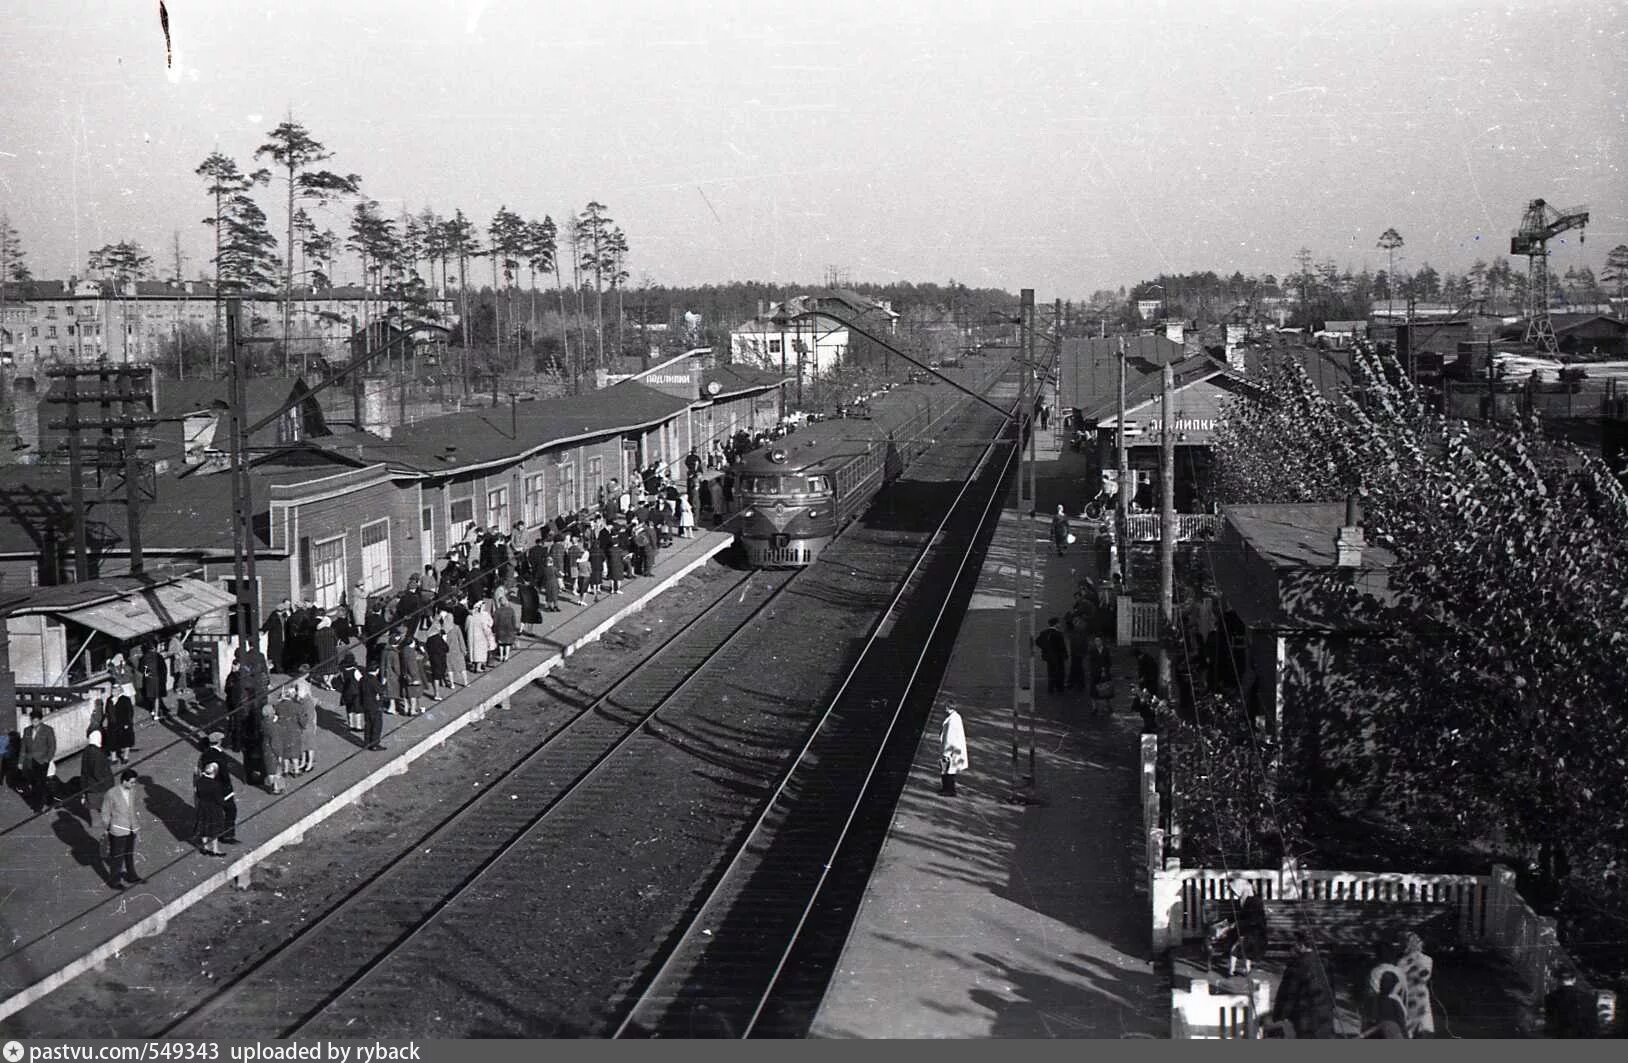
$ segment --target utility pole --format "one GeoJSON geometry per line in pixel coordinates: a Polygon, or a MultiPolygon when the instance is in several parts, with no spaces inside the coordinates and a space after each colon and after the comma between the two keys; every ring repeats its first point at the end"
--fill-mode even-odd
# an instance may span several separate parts
{"type": "Polygon", "coordinates": [[[1160,554],[1160,622],[1159,679],[1161,696],[1170,701],[1172,685],[1172,664],[1168,637],[1174,626],[1174,562],[1176,531],[1174,495],[1175,461],[1175,441],[1173,411],[1174,383],[1173,367],[1168,361],[1162,368],[1160,554]]]}
{"type": "Polygon", "coordinates": [[[258,592],[254,542],[252,484],[248,470],[247,441],[244,422],[245,406],[244,379],[244,346],[239,337],[240,300],[234,297],[227,302],[227,349],[230,357],[229,376],[230,398],[229,423],[235,529],[234,542],[234,578],[237,598],[236,625],[240,646],[247,649],[258,647],[258,592]]]}
{"type": "MultiPolygon", "coordinates": [[[[1034,290],[1026,288],[1021,291],[1020,327],[1023,339],[1019,346],[1019,384],[1015,418],[1016,446],[1020,462],[1015,481],[1014,526],[1019,537],[1015,554],[1014,595],[1013,665],[1012,681],[1013,699],[1010,746],[1009,801],[1023,803],[1024,782],[1019,771],[1021,717],[1025,714],[1033,715],[1033,638],[1031,630],[1034,610],[1033,579],[1033,497],[1027,512],[1024,505],[1024,472],[1021,463],[1025,429],[1029,426],[1030,415],[1029,380],[1033,365],[1026,357],[1033,328],[1034,308],[1034,290]]],[[[1033,783],[1032,767],[1028,782],[1033,783]]]]}
{"type": "Polygon", "coordinates": [[[1130,491],[1125,419],[1126,411],[1126,354],[1124,337],[1118,338],[1117,353],[1117,401],[1116,432],[1118,489],[1116,493],[1116,519],[1115,538],[1118,548],[1118,565],[1123,585],[1128,589],[1130,576],[1130,544],[1128,540],[1129,495],[1130,491]]]}
{"type": "Polygon", "coordinates": [[[87,520],[83,485],[84,463],[83,432],[88,429],[103,433],[105,445],[99,445],[91,465],[99,472],[113,472],[123,475],[127,510],[127,542],[131,574],[140,574],[144,568],[140,527],[144,468],[139,452],[155,447],[137,434],[156,425],[153,414],[156,407],[153,366],[103,362],[92,366],[60,366],[47,369],[47,377],[65,381],[62,396],[49,396],[47,402],[68,407],[65,420],[48,422],[49,429],[67,431],[70,457],[70,503],[73,509],[76,581],[92,579],[88,555],[87,520]],[[97,377],[97,391],[87,394],[78,387],[79,377],[97,377]],[[91,401],[99,406],[98,416],[88,419],[80,417],[80,406],[91,401]]]}
{"type": "Polygon", "coordinates": [[[176,356],[178,380],[185,380],[184,353],[181,338],[181,307],[185,293],[182,255],[179,230],[174,230],[173,238],[174,283],[179,290],[176,295],[175,308],[176,309],[173,339],[176,356]]]}

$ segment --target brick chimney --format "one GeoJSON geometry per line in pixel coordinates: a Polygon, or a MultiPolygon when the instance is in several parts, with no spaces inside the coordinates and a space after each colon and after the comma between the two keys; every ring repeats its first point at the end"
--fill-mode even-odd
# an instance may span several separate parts
{"type": "Polygon", "coordinates": [[[1361,568],[1363,552],[1366,545],[1363,530],[1359,523],[1360,518],[1357,501],[1354,495],[1347,497],[1345,519],[1336,536],[1337,567],[1348,568],[1361,568]]]}

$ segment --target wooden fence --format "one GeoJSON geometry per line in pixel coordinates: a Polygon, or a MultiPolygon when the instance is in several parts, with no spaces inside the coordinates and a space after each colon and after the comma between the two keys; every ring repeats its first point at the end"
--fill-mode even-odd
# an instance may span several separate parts
{"type": "MultiPolygon", "coordinates": [[[[1212,514],[1193,514],[1177,513],[1176,518],[1176,542],[1214,539],[1218,535],[1220,527],[1220,516],[1212,514]]],[[[1131,542],[1160,542],[1160,515],[1155,513],[1128,514],[1128,537],[1131,542]]]]}
{"type": "Polygon", "coordinates": [[[1119,596],[1116,605],[1116,640],[1119,645],[1131,645],[1137,643],[1154,643],[1158,641],[1160,626],[1158,603],[1139,603],[1127,596],[1119,596]]]}

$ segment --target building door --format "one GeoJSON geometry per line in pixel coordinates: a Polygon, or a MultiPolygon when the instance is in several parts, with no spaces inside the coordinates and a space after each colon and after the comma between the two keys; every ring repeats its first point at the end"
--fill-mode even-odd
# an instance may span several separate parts
{"type": "Polygon", "coordinates": [[[311,572],[315,604],[322,609],[333,609],[340,605],[344,591],[346,562],[345,537],[341,536],[316,542],[311,547],[311,572]]]}
{"type": "Polygon", "coordinates": [[[361,529],[363,579],[366,590],[372,593],[388,590],[392,584],[390,562],[389,523],[386,519],[363,525],[361,529]]]}

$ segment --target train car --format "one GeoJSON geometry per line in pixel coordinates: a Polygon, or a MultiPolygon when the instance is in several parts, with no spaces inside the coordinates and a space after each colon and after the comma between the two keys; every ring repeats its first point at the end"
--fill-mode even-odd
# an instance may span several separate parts
{"type": "Polygon", "coordinates": [[[845,525],[864,512],[878,491],[898,476],[931,445],[934,434],[971,399],[953,387],[935,382],[898,386],[847,417],[813,423],[745,456],[737,469],[736,494],[740,504],[735,533],[749,563],[756,567],[800,567],[812,563],[845,525]]]}

